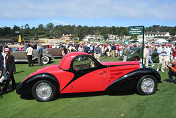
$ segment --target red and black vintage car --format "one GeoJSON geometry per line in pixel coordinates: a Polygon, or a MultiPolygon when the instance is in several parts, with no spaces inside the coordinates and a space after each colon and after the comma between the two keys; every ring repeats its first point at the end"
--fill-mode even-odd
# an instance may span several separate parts
{"type": "Polygon", "coordinates": [[[101,62],[97,61],[94,57],[89,54],[81,52],[74,52],[68,54],[63,57],[59,65],[58,64],[50,66],[45,67],[38,70],[27,77],[21,82],[16,91],[19,94],[23,95],[28,94],[32,94],[33,97],[39,101],[48,101],[53,99],[57,94],[70,93],[92,92],[105,91],[109,92],[112,91],[124,91],[137,90],[138,94],[147,95],[153,94],[156,92],[158,83],[162,81],[159,73],[155,70],[151,68],[143,68],[141,63],[137,61],[127,62],[101,62]]]}

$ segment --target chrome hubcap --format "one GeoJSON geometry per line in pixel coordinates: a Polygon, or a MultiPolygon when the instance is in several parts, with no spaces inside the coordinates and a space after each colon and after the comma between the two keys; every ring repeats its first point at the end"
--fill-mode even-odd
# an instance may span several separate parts
{"type": "Polygon", "coordinates": [[[155,85],[154,80],[150,78],[146,78],[142,80],[141,84],[141,88],[144,92],[148,93],[152,93],[154,89],[155,85]]]}
{"type": "Polygon", "coordinates": [[[50,85],[47,83],[43,82],[39,84],[38,84],[36,88],[36,95],[42,99],[44,100],[48,99],[51,95],[52,93],[52,89],[50,85]]]}
{"type": "Polygon", "coordinates": [[[47,57],[43,57],[42,60],[43,60],[43,64],[47,64],[48,62],[48,58],[47,57]]]}

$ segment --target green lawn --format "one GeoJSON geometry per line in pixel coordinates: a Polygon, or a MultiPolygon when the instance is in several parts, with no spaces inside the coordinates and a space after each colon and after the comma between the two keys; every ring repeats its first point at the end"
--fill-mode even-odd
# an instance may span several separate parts
{"type": "MultiPolygon", "coordinates": [[[[15,118],[13,117],[20,118],[117,118],[121,117],[128,118],[175,118],[176,116],[175,107],[176,109],[176,85],[172,83],[168,83],[164,81],[158,86],[159,90],[153,95],[145,96],[141,96],[136,94],[124,95],[110,95],[102,94],[98,95],[86,96],[72,95],[58,99],[48,102],[38,102],[35,100],[23,99],[18,95],[14,92],[9,92],[8,94],[4,94],[0,99],[0,118],[15,118]]],[[[24,78],[34,71],[42,67],[38,66],[30,67],[26,64],[16,64],[17,69],[17,73],[15,74],[15,78],[17,82],[21,82],[24,78]]],[[[167,72],[160,73],[163,81],[168,77],[167,72]]],[[[117,61],[116,58],[109,58],[107,59],[101,59],[101,61],[117,61]]],[[[59,63],[60,59],[54,59],[52,64],[59,63]]]]}

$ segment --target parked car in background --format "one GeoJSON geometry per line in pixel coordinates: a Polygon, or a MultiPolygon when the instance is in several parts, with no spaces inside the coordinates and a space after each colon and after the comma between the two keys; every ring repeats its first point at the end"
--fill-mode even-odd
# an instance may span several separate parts
{"type": "Polygon", "coordinates": [[[137,61],[125,62],[100,62],[95,59],[92,55],[82,52],[73,52],[64,56],[60,62],[60,64],[51,65],[40,69],[31,74],[22,81],[17,88],[16,92],[21,95],[32,95],[36,100],[46,102],[44,101],[49,101],[53,99],[58,94],[69,93],[73,93],[92,92],[105,91],[108,93],[114,91],[132,91],[136,90],[140,94],[145,95],[149,95],[154,94],[157,90],[157,85],[161,82],[161,78],[159,73],[155,70],[151,68],[143,68],[142,63],[137,61]]]}
{"type": "MultiPolygon", "coordinates": [[[[141,58],[142,60],[142,48],[140,47],[136,47],[134,48],[133,48],[128,52],[127,61],[140,61],[141,58]]],[[[158,63],[159,61],[159,56],[157,52],[156,51],[152,53],[152,58],[153,62],[154,62],[158,63]]],[[[121,56],[119,58],[120,60],[124,60],[122,59],[125,57],[121,56]]]]}
{"type": "Polygon", "coordinates": [[[48,48],[51,46],[48,44],[43,44],[42,46],[48,50],[54,58],[59,57],[63,57],[65,55],[64,52],[64,46],[60,44],[51,45],[52,47],[53,48],[48,48]]]}
{"type": "MultiPolygon", "coordinates": [[[[18,45],[10,45],[8,46],[11,51],[11,53],[14,57],[15,58],[15,62],[28,62],[27,58],[26,51],[20,50],[18,50],[22,48],[19,48],[24,46],[18,45]]],[[[54,58],[53,57],[48,49],[44,49],[43,52],[43,57],[42,58],[43,64],[47,64],[51,62],[50,61],[54,58]]],[[[37,51],[35,48],[34,51],[33,58],[31,58],[35,61],[37,61],[37,51]]]]}

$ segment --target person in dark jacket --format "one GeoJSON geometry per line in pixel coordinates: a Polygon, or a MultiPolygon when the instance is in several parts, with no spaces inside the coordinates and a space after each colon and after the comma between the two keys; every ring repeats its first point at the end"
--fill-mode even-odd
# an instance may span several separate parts
{"type": "Polygon", "coordinates": [[[2,45],[0,45],[0,77],[1,77],[3,69],[3,62],[2,49],[2,45]]]}
{"type": "Polygon", "coordinates": [[[38,65],[41,66],[43,65],[43,59],[42,61],[43,53],[43,46],[40,46],[37,51],[38,53],[38,65]]]}
{"type": "Polygon", "coordinates": [[[116,50],[116,46],[113,44],[111,48],[112,52],[112,56],[115,57],[116,50]]]}
{"type": "Polygon", "coordinates": [[[3,91],[6,91],[9,85],[10,80],[12,80],[12,89],[10,90],[15,90],[16,88],[16,84],[13,73],[17,72],[16,71],[15,63],[14,58],[14,56],[10,54],[10,49],[9,48],[5,48],[4,51],[6,55],[5,59],[6,59],[5,63],[6,61],[6,69],[9,75],[6,83],[3,89],[3,91]]]}

